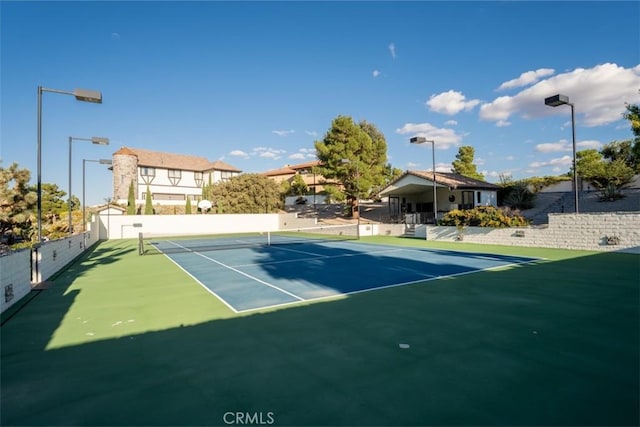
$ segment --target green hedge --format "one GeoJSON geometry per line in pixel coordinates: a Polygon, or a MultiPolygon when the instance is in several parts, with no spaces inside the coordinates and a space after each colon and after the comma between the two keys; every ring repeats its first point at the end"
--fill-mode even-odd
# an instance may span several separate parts
{"type": "Polygon", "coordinates": [[[468,210],[454,210],[447,213],[438,223],[439,225],[450,226],[472,226],[500,228],[526,226],[530,223],[526,218],[507,209],[501,209],[491,206],[483,206],[468,210]]]}

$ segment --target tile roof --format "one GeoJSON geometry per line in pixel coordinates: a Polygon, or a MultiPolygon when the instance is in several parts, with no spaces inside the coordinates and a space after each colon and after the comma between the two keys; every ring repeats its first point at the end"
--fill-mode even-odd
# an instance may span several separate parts
{"type": "Polygon", "coordinates": [[[139,166],[155,167],[167,169],[186,170],[202,172],[213,170],[219,170],[237,172],[242,171],[222,161],[218,160],[211,162],[204,157],[180,154],[161,152],[135,148],[123,147],[113,154],[115,155],[133,155],[137,156],[139,166]]]}
{"type": "MultiPolygon", "coordinates": [[[[455,189],[480,189],[497,190],[500,186],[484,181],[475,179],[454,173],[436,172],[435,179],[436,184],[438,184],[455,189]]],[[[413,175],[433,182],[433,171],[407,171],[393,181],[388,185],[392,185],[399,181],[407,175],[413,175]]]]}
{"type": "Polygon", "coordinates": [[[308,162],[294,165],[286,165],[281,168],[267,171],[262,173],[263,175],[270,176],[274,176],[295,174],[298,170],[307,169],[312,167],[321,165],[321,162],[318,160],[308,162]]]}

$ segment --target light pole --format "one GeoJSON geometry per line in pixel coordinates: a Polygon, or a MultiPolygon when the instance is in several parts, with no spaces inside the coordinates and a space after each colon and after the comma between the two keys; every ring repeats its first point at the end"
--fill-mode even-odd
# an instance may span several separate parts
{"type": "Polygon", "coordinates": [[[572,137],[573,161],[573,179],[574,193],[575,213],[579,213],[578,198],[578,185],[576,161],[576,148],[575,125],[575,119],[574,104],[570,102],[568,96],[558,94],[545,99],[545,105],[555,107],[562,105],[569,105],[571,109],[572,137]]]}
{"type": "Polygon", "coordinates": [[[37,88],[37,233],[38,243],[42,242],[42,172],[42,168],[41,164],[42,152],[41,148],[42,144],[42,92],[49,92],[75,96],[76,100],[84,102],[98,103],[102,103],[102,95],[100,92],[81,89],[76,89],[72,92],[46,88],[39,86],[37,88]]]}
{"type": "MultiPolygon", "coordinates": [[[[68,175],[68,220],[69,235],[73,235],[72,224],[72,141],[89,141],[97,145],[109,145],[109,138],[99,137],[83,138],[68,136],[68,154],[69,158],[68,175]]],[[[83,171],[83,181],[84,179],[84,169],[83,171]]],[[[83,208],[84,206],[84,198],[83,200],[83,208]]],[[[83,188],[84,186],[84,180],[83,182],[83,188]]]]}
{"type": "MultiPolygon", "coordinates": [[[[359,188],[359,165],[357,161],[355,162],[356,168],[356,198],[357,218],[356,216],[357,222],[357,228],[356,232],[358,241],[360,238],[360,219],[359,188]]],[[[340,160],[342,164],[352,164],[353,162],[349,159],[344,158],[340,160]]]]}
{"type": "Polygon", "coordinates": [[[437,202],[436,179],[435,151],[435,140],[428,140],[423,137],[410,137],[410,143],[415,144],[422,144],[428,142],[432,143],[432,158],[433,180],[432,178],[433,184],[433,204],[434,222],[437,226],[437,202]]]}
{"type": "Polygon", "coordinates": [[[83,181],[82,194],[82,199],[83,217],[82,215],[83,232],[87,231],[86,230],[86,221],[85,217],[86,213],[85,194],[85,180],[86,172],[85,174],[86,166],[86,162],[94,162],[107,165],[112,165],[112,161],[107,159],[91,160],[93,159],[83,159],[83,178],[82,183],[83,181]]]}

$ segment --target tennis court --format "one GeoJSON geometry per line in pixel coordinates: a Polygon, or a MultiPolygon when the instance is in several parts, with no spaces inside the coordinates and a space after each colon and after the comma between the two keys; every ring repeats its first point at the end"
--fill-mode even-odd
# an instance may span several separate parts
{"type": "MultiPolygon", "coordinates": [[[[295,244],[255,245],[220,251],[207,249],[204,240],[195,254],[187,252],[184,240],[172,240],[182,246],[157,256],[139,256],[137,240],[103,241],[55,277],[48,289],[34,292],[11,311],[2,314],[1,345],[1,426],[48,425],[225,426],[237,414],[279,425],[317,426],[360,425],[539,425],[639,425],[639,255],[435,242],[379,236],[347,241],[330,240],[295,244]],[[289,289],[307,284],[332,295],[354,292],[346,297],[316,297],[310,301],[236,313],[184,272],[197,276],[217,263],[202,258],[202,254],[248,274],[260,272],[262,280],[289,289]],[[444,277],[431,281],[427,275],[444,277]],[[346,272],[347,265],[359,274],[346,272]],[[315,253],[310,255],[284,249],[315,253]]],[[[217,282],[238,282],[238,289],[256,282],[219,265],[217,282]]],[[[249,291],[245,300],[255,302],[255,292],[249,291]]]]}
{"type": "Polygon", "coordinates": [[[335,297],[379,289],[406,285],[481,271],[534,262],[537,258],[492,254],[434,250],[365,244],[342,232],[343,226],[323,228],[323,232],[341,230],[335,234],[314,234],[289,231],[282,234],[276,233],[248,234],[189,239],[157,239],[144,243],[143,253],[155,252],[167,256],[191,277],[235,312],[242,312],[335,297]]]}

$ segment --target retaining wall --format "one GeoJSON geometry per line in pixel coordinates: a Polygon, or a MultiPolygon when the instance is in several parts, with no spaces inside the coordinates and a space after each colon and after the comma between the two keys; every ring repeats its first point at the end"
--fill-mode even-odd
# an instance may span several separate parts
{"type": "Polygon", "coordinates": [[[553,248],[604,251],[617,251],[621,250],[640,251],[640,213],[634,212],[619,212],[615,213],[554,214],[549,214],[549,226],[542,228],[530,227],[508,228],[466,227],[461,231],[455,227],[435,226],[426,226],[427,240],[450,241],[456,241],[463,240],[464,242],[516,246],[543,247],[553,248]]]}
{"type": "MultiPolygon", "coordinates": [[[[46,241],[32,250],[26,249],[11,252],[0,257],[0,285],[2,289],[0,308],[2,313],[29,293],[33,286],[48,279],[75,259],[99,240],[98,232],[88,231],[83,234],[79,234],[52,241],[46,241]]],[[[97,228],[97,223],[91,223],[88,228],[97,228]]]]}
{"type": "Polygon", "coordinates": [[[0,305],[2,312],[29,293],[31,289],[31,252],[28,248],[23,250],[15,251],[0,257],[0,272],[2,287],[2,291],[0,305]]]}

